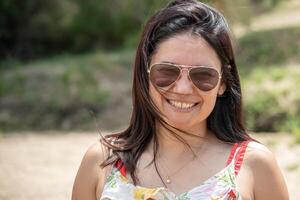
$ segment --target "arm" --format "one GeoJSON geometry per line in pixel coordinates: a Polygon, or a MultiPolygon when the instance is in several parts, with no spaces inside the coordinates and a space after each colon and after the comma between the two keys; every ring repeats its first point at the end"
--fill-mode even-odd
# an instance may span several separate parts
{"type": "Polygon", "coordinates": [[[104,183],[106,171],[106,168],[102,169],[100,165],[105,158],[105,151],[103,145],[99,142],[89,148],[84,156],[74,182],[72,194],[72,200],[94,200],[99,199],[100,194],[101,194],[104,183]]]}
{"type": "Polygon", "coordinates": [[[249,157],[250,162],[249,163],[252,170],[253,177],[254,183],[254,200],[289,200],[288,194],[287,187],[282,174],[275,158],[271,151],[264,146],[258,143],[253,143],[249,147],[249,157]]]}

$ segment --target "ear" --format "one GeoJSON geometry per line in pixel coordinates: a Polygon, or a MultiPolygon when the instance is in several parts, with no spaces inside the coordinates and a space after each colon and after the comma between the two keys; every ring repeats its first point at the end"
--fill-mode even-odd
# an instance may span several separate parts
{"type": "Polygon", "coordinates": [[[225,83],[223,81],[219,88],[218,92],[218,96],[223,95],[223,94],[226,90],[226,88],[227,88],[225,83]]]}

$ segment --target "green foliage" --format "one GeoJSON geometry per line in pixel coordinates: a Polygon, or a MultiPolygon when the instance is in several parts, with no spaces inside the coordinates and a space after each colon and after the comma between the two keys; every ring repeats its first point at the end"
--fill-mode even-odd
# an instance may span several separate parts
{"type": "Polygon", "coordinates": [[[256,12],[260,12],[267,11],[273,8],[278,5],[281,1],[282,0],[251,0],[252,5],[256,11],[256,12]]]}
{"type": "Polygon", "coordinates": [[[247,77],[242,77],[245,81],[244,85],[245,97],[245,105],[247,120],[247,127],[251,130],[268,132],[275,131],[289,132],[299,136],[300,120],[300,93],[298,86],[300,83],[300,74],[299,67],[274,67],[258,67],[251,72],[247,77]]]}
{"type": "Polygon", "coordinates": [[[256,65],[264,65],[266,66],[274,64],[281,64],[290,60],[299,60],[300,50],[300,37],[299,39],[300,31],[300,27],[293,27],[291,28],[279,29],[271,30],[256,32],[252,32],[247,34],[239,39],[239,46],[237,54],[237,58],[239,63],[242,68],[250,68],[256,65]]]}
{"type": "Polygon", "coordinates": [[[70,18],[70,14],[72,14],[71,6],[69,5],[70,1],[62,1],[56,0],[48,1],[26,0],[27,1],[9,0],[0,1],[0,10],[1,14],[0,23],[0,57],[5,57],[9,58],[13,57],[24,58],[35,58],[36,56],[48,54],[55,51],[56,53],[62,50],[68,43],[68,36],[67,31],[69,27],[70,18]]]}
{"type": "Polygon", "coordinates": [[[300,43],[299,35],[300,33],[300,27],[293,27],[289,28],[256,32],[250,33],[239,39],[239,47],[237,56],[238,64],[243,76],[242,81],[244,82],[245,100],[245,104],[247,120],[247,127],[254,131],[262,131],[266,132],[275,131],[289,132],[299,138],[300,116],[300,95],[298,87],[300,83],[300,77],[299,66],[292,67],[285,63],[292,62],[299,63],[300,43]]]}
{"type": "Polygon", "coordinates": [[[0,23],[0,57],[11,58],[31,59],[47,55],[54,55],[59,53],[68,51],[75,52],[80,52],[100,47],[113,48],[121,48],[129,37],[133,34],[140,31],[146,17],[155,9],[165,4],[168,0],[144,1],[131,0],[123,1],[113,0],[109,1],[87,0],[66,0],[62,1],[58,0],[45,1],[31,0],[22,1],[12,0],[4,0],[0,2],[0,10],[1,14],[0,23]]]}
{"type": "Polygon", "coordinates": [[[13,68],[4,71],[0,75],[1,96],[0,113],[0,122],[1,128],[5,131],[13,129],[42,129],[57,128],[64,129],[77,128],[82,129],[88,121],[90,123],[93,121],[91,112],[97,115],[101,114],[106,108],[109,102],[113,101],[112,97],[118,97],[118,95],[110,95],[115,91],[108,87],[106,77],[112,78],[116,75],[115,79],[122,81],[118,74],[122,74],[126,80],[130,73],[123,73],[123,70],[128,71],[129,60],[133,60],[133,52],[124,52],[122,56],[117,53],[107,53],[97,52],[97,53],[78,56],[71,56],[33,62],[22,68],[13,68]]]}
{"type": "Polygon", "coordinates": [[[63,55],[58,57],[40,60],[34,62],[24,63],[22,67],[13,67],[14,62],[7,63],[7,70],[3,70],[0,74],[0,90],[1,94],[0,105],[0,126],[3,131],[26,129],[36,130],[55,129],[81,129],[94,127],[94,116],[100,116],[110,109],[114,109],[123,99],[128,100],[130,97],[129,86],[132,63],[134,56],[134,51],[126,51],[118,52],[105,52],[100,51],[81,55],[63,55]]]}
{"type": "MultiPolygon", "coordinates": [[[[11,58],[32,59],[45,56],[53,55],[57,55],[63,52],[81,52],[101,47],[118,49],[124,47],[135,47],[142,27],[148,17],[153,14],[155,10],[167,4],[170,0],[112,0],[108,1],[94,0],[53,0],[49,1],[29,0],[22,1],[14,0],[0,0],[0,7],[1,16],[0,21],[0,58],[11,58]]],[[[203,2],[209,3],[222,10],[229,19],[233,19],[234,22],[245,23],[249,22],[257,9],[265,10],[275,6],[279,0],[265,0],[261,1],[247,0],[242,0],[238,1],[232,0],[207,0],[203,2]]]]}
{"type": "Polygon", "coordinates": [[[210,0],[206,1],[202,1],[200,2],[205,2],[210,4],[217,8],[219,10],[225,15],[226,19],[232,23],[236,23],[246,25],[248,25],[251,21],[254,18],[259,14],[265,13],[271,11],[281,2],[285,2],[282,0],[230,0],[210,0]]]}

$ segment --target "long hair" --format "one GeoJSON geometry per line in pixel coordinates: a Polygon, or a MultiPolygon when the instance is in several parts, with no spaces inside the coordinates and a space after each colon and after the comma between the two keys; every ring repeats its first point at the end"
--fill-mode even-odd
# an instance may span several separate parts
{"type": "MultiPolygon", "coordinates": [[[[156,132],[156,123],[160,123],[167,128],[167,124],[163,119],[150,97],[149,90],[149,79],[147,71],[152,56],[160,43],[177,34],[191,33],[200,36],[206,40],[216,52],[221,62],[223,71],[222,80],[226,85],[226,90],[222,97],[217,98],[215,106],[212,112],[207,119],[207,128],[213,132],[219,140],[226,142],[233,143],[246,140],[251,139],[245,130],[242,112],[242,99],[240,82],[233,51],[228,25],[224,17],[217,10],[195,0],[175,0],[170,3],[164,8],[158,11],[149,19],[144,28],[136,53],[133,76],[132,95],[133,108],[130,122],[127,129],[119,133],[111,134],[101,138],[101,142],[113,151],[101,165],[103,167],[114,163],[120,159],[136,185],[138,181],[135,173],[136,167],[136,163],[151,141],[154,140],[154,156],[153,160],[157,172],[158,172],[155,160],[158,147],[158,142],[156,132]]],[[[176,137],[184,143],[183,139],[174,133],[176,137]]]]}

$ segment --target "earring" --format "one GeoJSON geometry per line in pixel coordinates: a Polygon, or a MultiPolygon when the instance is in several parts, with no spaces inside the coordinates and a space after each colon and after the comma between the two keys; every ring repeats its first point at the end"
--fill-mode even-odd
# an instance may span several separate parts
{"type": "Polygon", "coordinates": [[[221,97],[225,97],[227,95],[224,95],[225,92],[222,93],[224,94],[219,94],[219,92],[217,96],[218,98],[221,97]]]}

